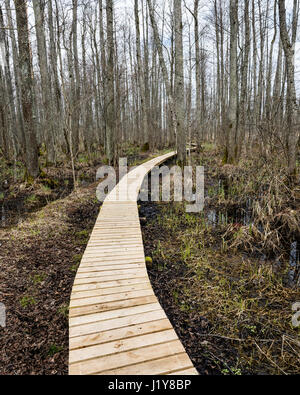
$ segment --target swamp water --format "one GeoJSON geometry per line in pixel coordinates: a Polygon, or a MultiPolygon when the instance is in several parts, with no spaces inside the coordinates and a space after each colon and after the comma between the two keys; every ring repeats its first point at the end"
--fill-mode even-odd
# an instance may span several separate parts
{"type": "MultiPolygon", "coordinates": [[[[239,226],[249,226],[253,225],[253,217],[252,213],[253,201],[252,199],[248,199],[244,208],[239,208],[231,211],[223,210],[223,211],[212,208],[210,208],[204,211],[204,221],[206,225],[215,228],[232,224],[239,226]]],[[[292,240],[291,238],[290,243],[289,265],[290,267],[287,277],[287,282],[289,286],[296,286],[300,287],[300,241],[292,240]]],[[[217,194],[226,192],[223,179],[219,181],[216,191],[217,194]]],[[[274,262],[278,265],[283,264],[278,257],[274,262]]],[[[260,258],[264,261],[268,258],[263,254],[260,258]]],[[[263,232],[263,227],[259,224],[259,231],[263,232]]]]}

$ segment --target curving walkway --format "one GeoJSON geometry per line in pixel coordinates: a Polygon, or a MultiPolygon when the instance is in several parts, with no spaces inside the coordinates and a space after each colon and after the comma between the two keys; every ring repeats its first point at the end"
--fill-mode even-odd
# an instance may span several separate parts
{"type": "Polygon", "coordinates": [[[71,298],[69,323],[70,333],[69,375],[194,375],[198,374],[177,336],[172,326],[154,294],[147,272],[137,202],[138,194],[145,176],[156,166],[175,156],[174,152],[149,161],[126,175],[105,200],[80,266],[74,284],[71,298]],[[122,201],[116,201],[116,196],[122,197],[122,201]]]}

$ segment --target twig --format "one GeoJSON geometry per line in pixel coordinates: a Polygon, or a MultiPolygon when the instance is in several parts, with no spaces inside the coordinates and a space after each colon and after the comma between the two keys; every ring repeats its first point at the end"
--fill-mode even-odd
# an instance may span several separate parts
{"type": "Polygon", "coordinates": [[[210,337],[214,337],[223,339],[228,340],[239,342],[244,342],[247,340],[235,338],[231,338],[219,335],[209,334],[199,334],[199,336],[204,337],[208,336],[210,337]]]}
{"type": "Polygon", "coordinates": [[[287,375],[287,373],[276,364],[271,358],[267,356],[264,352],[259,346],[256,342],[254,342],[258,349],[271,363],[285,375],[287,375]]]}
{"type": "MultiPolygon", "coordinates": [[[[203,337],[207,336],[210,337],[214,337],[223,339],[238,342],[245,342],[248,340],[246,339],[232,338],[219,335],[211,334],[199,334],[199,336],[203,337]]],[[[274,342],[274,340],[272,339],[259,339],[260,342],[266,342],[264,343],[270,342],[274,342]]]]}

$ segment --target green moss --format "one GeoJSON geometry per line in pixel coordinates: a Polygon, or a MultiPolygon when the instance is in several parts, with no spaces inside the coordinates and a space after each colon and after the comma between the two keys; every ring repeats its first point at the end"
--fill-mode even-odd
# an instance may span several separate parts
{"type": "Polygon", "coordinates": [[[146,257],[145,260],[145,262],[148,267],[152,267],[153,263],[153,261],[151,257],[146,257]]]}
{"type": "Polygon", "coordinates": [[[38,202],[38,197],[35,195],[31,195],[27,197],[25,201],[25,203],[29,205],[34,204],[38,202]]]}
{"type": "Polygon", "coordinates": [[[48,356],[52,357],[56,354],[57,354],[63,350],[63,347],[55,345],[56,344],[54,344],[50,346],[48,352],[48,356]]]}
{"type": "Polygon", "coordinates": [[[107,165],[105,166],[109,165],[109,159],[106,157],[105,156],[102,160],[103,165],[107,165]]]}
{"type": "Polygon", "coordinates": [[[82,259],[82,255],[78,254],[77,254],[73,256],[73,260],[76,264],[80,264],[80,263],[82,259]]]}
{"type": "Polygon", "coordinates": [[[144,152],[149,152],[150,148],[150,146],[148,142],[144,144],[141,149],[141,152],[146,153],[144,152]]]}
{"type": "Polygon", "coordinates": [[[59,181],[54,179],[47,178],[43,180],[43,184],[48,187],[52,189],[54,189],[58,187],[59,187],[59,181]]]}
{"type": "Polygon", "coordinates": [[[76,237],[82,239],[87,239],[89,236],[89,231],[87,230],[83,230],[81,231],[76,233],[76,237]]]}
{"type": "Polygon", "coordinates": [[[65,304],[63,304],[63,306],[62,304],[58,310],[58,314],[64,316],[62,317],[68,318],[69,314],[69,306],[65,304]]]}
{"type": "Polygon", "coordinates": [[[38,285],[39,285],[45,280],[46,276],[45,274],[36,274],[38,275],[34,275],[32,278],[32,281],[35,286],[38,285]]]}
{"type": "Polygon", "coordinates": [[[23,296],[25,297],[21,298],[20,303],[21,307],[25,309],[26,308],[29,306],[35,305],[36,303],[36,299],[35,301],[34,297],[30,296],[23,296]]]}

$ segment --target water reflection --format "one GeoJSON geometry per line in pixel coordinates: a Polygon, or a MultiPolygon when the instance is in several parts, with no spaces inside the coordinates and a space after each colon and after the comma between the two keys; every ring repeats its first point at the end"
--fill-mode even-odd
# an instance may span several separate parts
{"type": "Polygon", "coordinates": [[[293,242],[291,246],[290,259],[290,270],[288,275],[289,283],[294,284],[300,286],[300,254],[298,242],[293,242]]]}
{"type": "Polygon", "coordinates": [[[235,213],[230,213],[227,211],[219,211],[214,209],[210,209],[206,212],[205,217],[206,221],[209,226],[216,227],[222,225],[226,225],[230,223],[239,225],[244,226],[248,226],[253,223],[252,218],[252,213],[250,207],[249,208],[237,210],[235,213]]]}
{"type": "Polygon", "coordinates": [[[5,227],[6,223],[5,207],[3,203],[1,210],[1,219],[0,226],[1,226],[5,227]]]}

